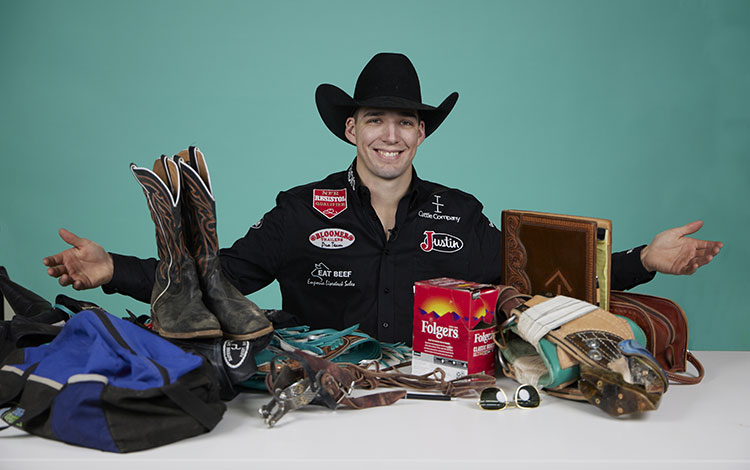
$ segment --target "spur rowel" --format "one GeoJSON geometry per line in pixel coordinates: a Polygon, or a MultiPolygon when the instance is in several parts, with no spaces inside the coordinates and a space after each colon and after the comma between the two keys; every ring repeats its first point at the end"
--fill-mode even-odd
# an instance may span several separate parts
{"type": "Polygon", "coordinates": [[[156,230],[156,238],[159,260],[157,265],[151,299],[151,314],[155,330],[162,336],[169,338],[209,338],[221,336],[221,327],[217,319],[206,307],[203,302],[195,264],[184,242],[180,198],[179,172],[177,164],[164,155],[155,162],[153,171],[131,164],[130,169],[143,189],[156,230]]]}
{"type": "Polygon", "coordinates": [[[195,146],[175,156],[175,160],[179,165],[183,188],[183,218],[190,226],[186,232],[191,234],[186,240],[191,253],[196,262],[205,305],[218,317],[225,337],[237,340],[245,340],[257,338],[273,332],[273,326],[257,305],[242,295],[223,273],[220,265],[218,239],[216,228],[216,208],[207,166],[201,152],[195,146]]]}

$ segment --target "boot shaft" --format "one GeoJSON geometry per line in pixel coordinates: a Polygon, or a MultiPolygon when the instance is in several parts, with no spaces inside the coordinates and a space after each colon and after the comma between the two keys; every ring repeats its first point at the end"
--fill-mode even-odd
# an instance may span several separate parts
{"type": "Polygon", "coordinates": [[[160,335],[171,338],[221,337],[221,327],[217,319],[204,305],[194,262],[184,242],[181,206],[181,185],[178,165],[175,161],[163,155],[155,163],[153,171],[131,165],[131,170],[144,191],[156,230],[156,238],[159,257],[151,299],[151,311],[155,329],[160,335]]]}
{"type": "Polygon", "coordinates": [[[204,278],[218,268],[218,237],[217,233],[215,201],[212,193],[209,172],[202,153],[195,147],[191,147],[186,151],[180,152],[175,160],[178,161],[183,189],[183,216],[186,222],[185,239],[189,249],[198,266],[199,275],[204,278]]]}
{"type": "Polygon", "coordinates": [[[181,212],[180,193],[181,191],[179,173],[176,163],[164,155],[156,160],[153,171],[131,164],[131,170],[142,188],[148,204],[152,219],[155,225],[157,248],[160,261],[158,268],[162,277],[167,278],[179,277],[179,261],[189,255],[182,233],[183,227],[181,212]],[[173,271],[172,275],[167,275],[166,270],[173,271]]]}

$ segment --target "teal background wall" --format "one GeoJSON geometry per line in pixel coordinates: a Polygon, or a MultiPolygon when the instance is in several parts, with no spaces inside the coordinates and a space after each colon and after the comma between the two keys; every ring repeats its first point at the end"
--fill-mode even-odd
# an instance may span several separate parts
{"type": "MultiPolygon", "coordinates": [[[[66,248],[56,231],[63,226],[112,250],[142,256],[155,256],[154,229],[140,188],[128,170],[130,161],[149,167],[155,157],[197,144],[207,156],[216,193],[221,245],[229,245],[272,207],[277,192],[346,168],[354,151],[329,133],[318,116],[312,96],[317,85],[328,81],[352,93],[358,73],[371,56],[380,51],[401,51],[412,59],[421,77],[424,101],[436,105],[453,90],[461,94],[458,104],[443,126],[421,146],[414,164],[422,177],[473,192],[485,205],[486,214],[497,223],[501,209],[516,208],[612,218],[616,250],[649,242],[657,232],[698,218],[706,222],[700,237],[725,241],[725,248],[715,261],[691,277],[660,276],[637,290],[673,298],[685,308],[690,322],[690,344],[693,349],[750,349],[750,317],[746,306],[750,185],[750,1],[389,1],[215,1],[0,1],[0,261],[16,281],[50,299],[60,292],[99,303],[116,313],[148,311],[146,305],[120,297],[63,288],[46,275],[41,258],[66,248]]],[[[265,308],[281,306],[278,288],[274,285],[250,297],[265,308]]]]}

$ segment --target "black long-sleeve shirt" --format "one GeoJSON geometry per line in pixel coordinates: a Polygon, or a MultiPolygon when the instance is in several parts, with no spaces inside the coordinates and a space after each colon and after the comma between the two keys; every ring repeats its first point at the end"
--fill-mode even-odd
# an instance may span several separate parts
{"type": "MultiPolygon", "coordinates": [[[[324,180],[291,189],[278,195],[275,207],[229,248],[220,250],[222,270],[243,294],[247,295],[264,287],[276,279],[281,287],[283,310],[296,315],[300,323],[313,327],[343,329],[359,322],[362,330],[382,341],[411,343],[413,314],[413,285],[415,281],[445,276],[485,283],[501,284],[501,232],[483,215],[481,203],[469,193],[419,179],[414,171],[410,191],[399,201],[395,225],[388,238],[371,204],[369,190],[360,183],[353,163],[348,170],[330,175],[324,180]]],[[[115,272],[113,279],[104,289],[106,293],[120,292],[145,302],[149,301],[157,261],[114,255],[115,272]]],[[[640,263],[640,248],[612,255],[612,289],[627,289],[654,278],[640,263]]]]}

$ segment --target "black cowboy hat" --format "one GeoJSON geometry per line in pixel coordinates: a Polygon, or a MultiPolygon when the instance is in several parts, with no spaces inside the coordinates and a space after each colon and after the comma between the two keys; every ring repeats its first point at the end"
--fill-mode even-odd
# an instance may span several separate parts
{"type": "Polygon", "coordinates": [[[345,137],[345,122],[357,108],[364,107],[397,109],[418,111],[420,119],[425,122],[425,133],[428,137],[443,121],[451,111],[458,98],[458,92],[451,93],[437,108],[422,103],[419,80],[415,68],[405,55],[394,53],[379,53],[373,57],[363,69],[357,81],[353,98],[336,86],[328,84],[322,84],[317,88],[315,96],[318,110],[325,124],[334,134],[347,143],[352,143],[345,137]]]}

